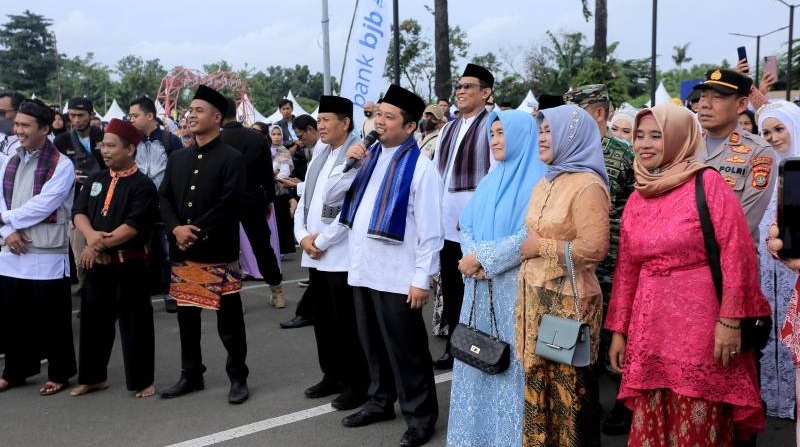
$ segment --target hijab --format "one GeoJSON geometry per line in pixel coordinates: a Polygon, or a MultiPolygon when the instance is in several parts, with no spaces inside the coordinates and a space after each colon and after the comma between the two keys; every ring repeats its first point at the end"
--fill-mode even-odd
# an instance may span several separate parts
{"type": "Polygon", "coordinates": [[[692,112],[687,108],[670,103],[666,103],[642,110],[636,116],[634,124],[634,147],[638,128],[643,118],[649,116],[653,117],[662,133],[663,149],[662,164],[656,169],[649,171],[641,165],[638,155],[634,161],[634,168],[636,180],[634,186],[643,197],[653,197],[661,195],[693,179],[696,173],[707,166],[696,161],[697,156],[702,148],[702,140],[692,112]]]}
{"type": "Polygon", "coordinates": [[[533,188],[545,173],[546,167],[540,160],[538,154],[538,130],[533,118],[529,113],[516,110],[491,112],[486,120],[490,127],[498,118],[502,125],[505,139],[504,159],[497,162],[493,169],[480,181],[473,195],[460,216],[460,227],[477,241],[494,240],[512,235],[523,227],[528,202],[533,188]]]}
{"type": "Polygon", "coordinates": [[[610,121],[612,125],[621,119],[633,123],[638,112],[638,109],[634,107],[627,103],[623,103],[616,110],[610,121]]]}
{"type": "Polygon", "coordinates": [[[591,172],[597,174],[608,188],[609,181],[605,166],[601,141],[601,136],[596,121],[583,109],[573,104],[569,104],[540,111],[537,115],[537,122],[540,126],[544,118],[548,121],[552,138],[553,161],[547,166],[546,178],[550,183],[560,174],[570,172],[591,172]]]}
{"type": "Polygon", "coordinates": [[[758,128],[763,131],[764,121],[769,118],[774,118],[781,122],[787,129],[790,137],[790,146],[787,151],[782,153],[775,151],[779,161],[789,157],[800,157],[800,107],[791,102],[781,100],[767,104],[761,107],[758,112],[758,128]]]}

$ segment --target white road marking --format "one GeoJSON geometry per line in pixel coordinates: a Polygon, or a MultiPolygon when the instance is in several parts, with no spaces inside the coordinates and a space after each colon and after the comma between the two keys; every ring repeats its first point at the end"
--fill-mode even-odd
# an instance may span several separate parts
{"type": "MultiPolygon", "coordinates": [[[[232,440],[264,431],[337,411],[329,404],[319,406],[280,416],[255,422],[205,436],[166,446],[167,447],[204,447],[232,440]]],[[[435,376],[435,383],[438,384],[452,380],[452,371],[435,376]]]]}

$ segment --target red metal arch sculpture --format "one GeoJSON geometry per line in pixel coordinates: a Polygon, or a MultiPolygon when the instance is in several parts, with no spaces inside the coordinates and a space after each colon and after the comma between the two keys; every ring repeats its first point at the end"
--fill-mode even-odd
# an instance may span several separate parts
{"type": "MultiPolygon", "coordinates": [[[[244,79],[240,78],[238,73],[227,71],[221,71],[209,74],[194,69],[190,69],[179,66],[174,68],[162,80],[156,98],[164,105],[164,116],[171,116],[172,112],[176,109],[181,92],[187,88],[197,88],[201,83],[217,90],[224,89],[229,89],[235,92],[236,96],[235,102],[238,106],[250,88],[244,79]]],[[[244,107],[242,112],[246,115],[237,117],[243,121],[248,123],[248,108],[244,107]]]]}

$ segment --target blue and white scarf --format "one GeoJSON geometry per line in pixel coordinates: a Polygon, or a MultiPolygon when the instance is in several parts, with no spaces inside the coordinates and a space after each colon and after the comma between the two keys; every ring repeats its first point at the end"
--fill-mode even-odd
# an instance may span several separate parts
{"type": "MultiPolygon", "coordinates": [[[[373,238],[381,239],[391,243],[399,244],[403,242],[404,238],[408,203],[413,176],[418,158],[421,152],[415,141],[411,136],[393,155],[382,182],[373,208],[367,235],[373,238]]],[[[366,156],[360,167],[352,184],[345,197],[341,211],[340,222],[348,228],[352,228],[353,222],[382,150],[382,145],[377,143],[370,147],[366,156]]]]}

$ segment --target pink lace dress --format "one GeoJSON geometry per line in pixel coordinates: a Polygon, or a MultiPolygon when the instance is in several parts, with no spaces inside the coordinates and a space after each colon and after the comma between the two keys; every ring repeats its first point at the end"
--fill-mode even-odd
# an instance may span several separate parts
{"type": "Polygon", "coordinates": [[[707,261],[696,205],[694,181],[690,181],[662,196],[646,199],[637,192],[632,193],[623,215],[619,253],[606,325],[609,330],[627,335],[625,366],[618,398],[632,408],[635,398],[647,395],[650,390],[667,389],[680,395],[732,405],[733,422],[738,431],[752,432],[764,430],[764,418],[757,384],[754,352],[745,352],[736,357],[728,369],[714,362],[715,325],[718,317],[738,318],[770,314],[770,309],[760,290],[757,259],[742,208],[730,188],[716,172],[705,170],[702,175],[711,216],[720,248],[723,274],[723,297],[721,306],[718,302],[707,261]]]}

